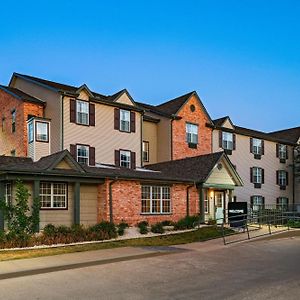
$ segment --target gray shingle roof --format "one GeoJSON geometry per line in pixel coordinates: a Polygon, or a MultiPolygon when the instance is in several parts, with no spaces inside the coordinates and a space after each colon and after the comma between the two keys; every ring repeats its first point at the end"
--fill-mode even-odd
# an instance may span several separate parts
{"type": "Polygon", "coordinates": [[[295,128],[291,128],[277,131],[271,132],[268,134],[271,136],[280,139],[282,139],[290,141],[293,143],[297,143],[300,137],[300,127],[293,127],[295,128]]]}

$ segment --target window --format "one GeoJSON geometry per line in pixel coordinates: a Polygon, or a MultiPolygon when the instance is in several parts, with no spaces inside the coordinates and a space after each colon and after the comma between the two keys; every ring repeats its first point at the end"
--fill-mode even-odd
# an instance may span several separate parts
{"type": "Polygon", "coordinates": [[[67,185],[64,183],[53,183],[41,182],[40,185],[40,194],[41,208],[51,208],[56,209],[63,208],[67,208],[67,185]]]}
{"type": "Polygon", "coordinates": [[[261,155],[262,153],[262,140],[260,139],[253,138],[252,143],[252,153],[254,154],[261,155]]]}
{"type": "Polygon", "coordinates": [[[49,141],[48,132],[48,128],[49,124],[45,122],[36,122],[36,140],[42,142],[47,142],[49,141]]]}
{"type": "Polygon", "coordinates": [[[89,125],[89,103],[84,101],[76,100],[76,122],[80,124],[87,125],[89,125]]]}
{"type": "Polygon", "coordinates": [[[124,110],[121,109],[120,112],[120,130],[123,131],[130,132],[130,111],[124,110]]]}
{"type": "Polygon", "coordinates": [[[14,109],[11,114],[12,118],[12,132],[15,132],[16,130],[16,112],[14,109]]]}
{"type": "Polygon", "coordinates": [[[145,162],[149,162],[149,142],[147,141],[143,141],[143,161],[145,162]]]}
{"type": "Polygon", "coordinates": [[[263,208],[264,204],[264,197],[260,196],[252,196],[251,199],[251,204],[253,211],[257,211],[263,208]]]}
{"type": "Polygon", "coordinates": [[[143,213],[156,214],[164,214],[171,213],[171,206],[170,187],[168,186],[142,186],[142,208],[141,212],[143,213]]]}
{"type": "Polygon", "coordinates": [[[190,123],[186,123],[186,140],[188,144],[198,144],[198,125],[192,124],[190,123]]]}
{"type": "Polygon", "coordinates": [[[129,151],[120,150],[120,165],[121,167],[130,168],[131,166],[131,162],[130,158],[131,156],[131,152],[129,151]]]}
{"type": "Polygon", "coordinates": [[[252,182],[255,184],[262,184],[263,182],[263,169],[258,167],[253,167],[252,170],[252,182]]]}
{"type": "Polygon", "coordinates": [[[277,178],[279,186],[282,186],[283,187],[287,185],[287,172],[283,170],[279,170],[277,174],[278,178],[278,180],[277,178]]]}
{"type": "Polygon", "coordinates": [[[207,214],[209,214],[209,204],[208,193],[206,189],[204,191],[204,212],[207,214]]]}
{"type": "Polygon", "coordinates": [[[222,132],[222,148],[228,150],[233,150],[233,134],[228,132],[222,132]]]}
{"type": "Polygon", "coordinates": [[[277,200],[277,208],[283,210],[287,210],[288,208],[288,198],[286,197],[278,197],[277,200]]]}
{"type": "Polygon", "coordinates": [[[89,146],[81,145],[77,145],[77,159],[78,163],[85,165],[89,165],[89,146]]]}
{"type": "Polygon", "coordinates": [[[279,159],[283,160],[287,159],[287,146],[282,144],[278,144],[278,153],[279,159]]]}
{"type": "Polygon", "coordinates": [[[12,187],[11,183],[6,183],[5,186],[5,200],[6,204],[11,204],[12,202],[12,187]]]}
{"type": "Polygon", "coordinates": [[[32,143],[34,139],[33,123],[34,122],[30,122],[28,125],[28,143],[32,143]]]}

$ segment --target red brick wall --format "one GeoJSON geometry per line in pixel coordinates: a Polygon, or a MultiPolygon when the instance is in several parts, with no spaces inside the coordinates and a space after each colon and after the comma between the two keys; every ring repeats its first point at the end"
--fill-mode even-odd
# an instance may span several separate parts
{"type": "MultiPolygon", "coordinates": [[[[153,224],[165,220],[177,221],[186,216],[186,189],[188,185],[182,184],[174,184],[171,188],[171,201],[172,213],[169,215],[141,215],[141,184],[137,181],[125,181],[120,180],[113,183],[112,187],[113,209],[113,215],[114,223],[126,222],[131,225],[136,225],[138,222],[146,220],[151,224],[153,224]]],[[[109,220],[109,180],[106,180],[106,182],[98,187],[98,221],[109,220]]],[[[190,197],[190,215],[194,215],[199,213],[199,200],[197,188],[193,187],[189,189],[190,197]]]]}
{"type": "Polygon", "coordinates": [[[177,115],[182,118],[179,120],[174,120],[172,123],[172,159],[177,159],[211,153],[212,151],[212,129],[205,126],[209,120],[203,110],[196,96],[193,95],[185,105],[181,109],[177,115]],[[186,122],[198,124],[198,144],[197,149],[193,149],[188,147],[186,140],[186,122]],[[193,113],[190,108],[191,104],[195,106],[195,110],[193,113]]]}
{"type": "Polygon", "coordinates": [[[37,104],[27,103],[21,100],[16,98],[11,95],[0,89],[0,150],[0,154],[10,155],[11,151],[15,148],[17,156],[27,156],[27,130],[26,125],[27,117],[30,113],[32,115],[43,116],[43,107],[37,104]],[[16,111],[16,130],[13,134],[12,129],[12,116],[11,112],[15,109],[16,111]],[[4,128],[2,128],[2,118],[5,117],[4,128]]]}

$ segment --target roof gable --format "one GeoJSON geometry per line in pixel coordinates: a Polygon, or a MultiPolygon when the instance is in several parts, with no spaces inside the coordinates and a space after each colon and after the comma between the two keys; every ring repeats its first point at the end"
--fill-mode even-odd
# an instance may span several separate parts
{"type": "Polygon", "coordinates": [[[234,126],[229,116],[227,116],[217,119],[213,120],[213,122],[216,126],[221,127],[222,127],[234,130],[235,127],[234,126]]]}
{"type": "Polygon", "coordinates": [[[129,93],[126,89],[124,89],[118,92],[113,95],[110,96],[111,100],[114,102],[121,103],[127,105],[135,106],[135,103],[133,99],[129,93]]]}
{"type": "Polygon", "coordinates": [[[168,101],[157,106],[160,110],[164,111],[169,114],[176,115],[180,112],[180,111],[190,99],[192,96],[196,97],[196,98],[199,103],[201,108],[207,117],[207,118],[211,124],[213,124],[211,118],[208,113],[201,100],[196,91],[191,92],[176,98],[168,101]]]}

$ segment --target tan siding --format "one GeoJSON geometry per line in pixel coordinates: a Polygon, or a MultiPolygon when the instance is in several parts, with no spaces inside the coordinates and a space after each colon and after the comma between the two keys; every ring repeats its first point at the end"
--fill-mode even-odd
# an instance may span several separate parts
{"type": "Polygon", "coordinates": [[[36,141],[35,144],[35,152],[34,159],[35,161],[39,160],[42,157],[46,156],[50,154],[49,148],[50,144],[49,143],[39,142],[36,141]]]}
{"type": "Polygon", "coordinates": [[[81,92],[79,94],[78,99],[87,100],[89,100],[89,95],[88,94],[85,90],[81,90],[81,92]]]}
{"type": "Polygon", "coordinates": [[[68,165],[70,164],[64,160],[60,161],[55,167],[57,169],[66,169],[68,170],[73,169],[72,166],[68,165]]]}
{"type": "Polygon", "coordinates": [[[144,121],[143,122],[143,141],[148,141],[149,143],[149,162],[144,162],[145,165],[150,164],[157,163],[157,124],[155,123],[144,121]]]}
{"type": "Polygon", "coordinates": [[[52,119],[51,126],[51,150],[50,148],[51,154],[62,150],[61,145],[61,96],[55,92],[39,86],[33,83],[24,80],[18,77],[13,84],[13,86],[25,92],[42,100],[47,102],[45,109],[45,117],[52,119]]]}
{"type": "Polygon", "coordinates": [[[219,184],[234,185],[234,182],[228,172],[227,168],[223,165],[221,166],[223,166],[221,170],[219,170],[216,166],[213,170],[213,171],[207,180],[206,183],[211,184],[219,184]]]}
{"type": "Polygon", "coordinates": [[[124,149],[136,152],[136,160],[137,166],[141,166],[141,114],[136,113],[136,133],[127,133],[114,130],[114,107],[100,104],[95,104],[96,126],[84,126],[73,123],[70,123],[70,98],[65,97],[64,100],[64,148],[70,149],[70,144],[86,144],[95,147],[95,154],[96,162],[103,163],[114,164],[114,149],[124,149]]]}
{"type": "Polygon", "coordinates": [[[80,212],[81,224],[88,225],[92,225],[97,223],[97,196],[98,190],[97,185],[93,185],[81,184],[80,189],[81,190],[80,195],[80,212]]]}
{"type": "Polygon", "coordinates": [[[133,105],[132,101],[130,99],[126,93],[125,93],[121,95],[116,102],[117,102],[129,105],[133,105]]]}
{"type": "Polygon", "coordinates": [[[73,213],[74,207],[73,202],[74,204],[73,197],[73,186],[70,184],[68,184],[68,209],[64,210],[54,210],[56,209],[48,210],[41,210],[40,213],[40,229],[41,229],[46,225],[50,223],[56,225],[62,225],[71,226],[73,223],[73,213]]]}
{"type": "Polygon", "coordinates": [[[233,129],[232,125],[231,124],[228,119],[227,119],[222,126],[223,127],[231,129],[233,129]]]}
{"type": "MultiPolygon", "coordinates": [[[[254,159],[253,155],[250,151],[250,137],[236,134],[236,149],[232,154],[228,156],[232,163],[237,166],[237,171],[241,177],[244,183],[244,187],[236,187],[234,193],[237,197],[237,201],[250,201],[250,196],[255,195],[260,195],[265,197],[265,204],[276,204],[276,197],[288,197],[291,204],[292,202],[292,182],[293,178],[292,173],[292,169],[288,166],[292,164],[292,150],[289,146],[289,159],[285,164],[281,164],[276,156],[276,143],[264,140],[265,150],[264,148],[265,155],[262,155],[261,160],[254,159]],[[253,183],[250,182],[250,167],[255,167],[263,167],[265,175],[265,182],[260,189],[254,187],[253,183]],[[279,186],[276,183],[276,170],[285,170],[289,172],[289,184],[286,190],[280,190],[279,186]]],[[[223,150],[219,148],[219,132],[214,129],[213,136],[213,148],[214,152],[223,150]]]]}

